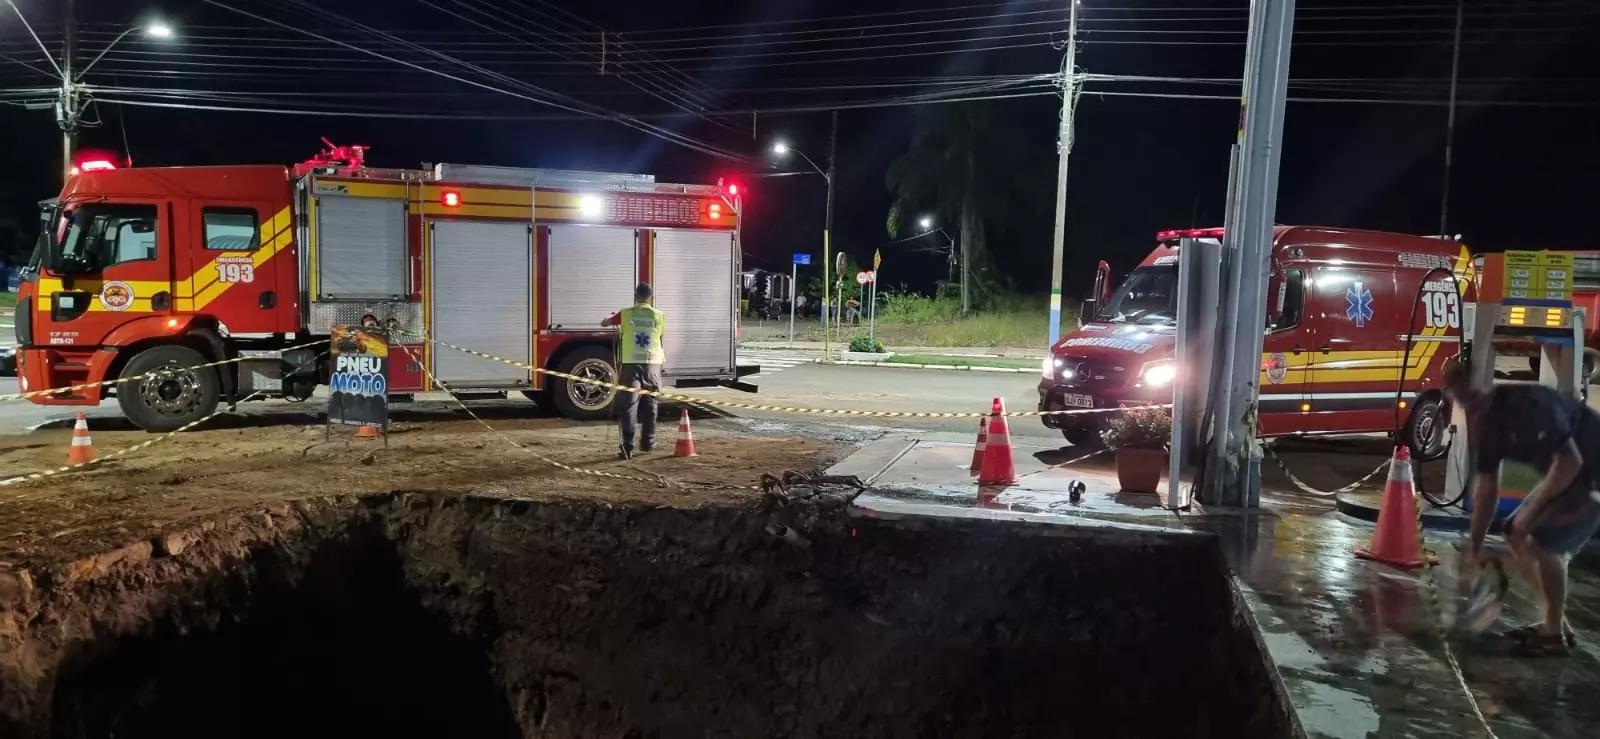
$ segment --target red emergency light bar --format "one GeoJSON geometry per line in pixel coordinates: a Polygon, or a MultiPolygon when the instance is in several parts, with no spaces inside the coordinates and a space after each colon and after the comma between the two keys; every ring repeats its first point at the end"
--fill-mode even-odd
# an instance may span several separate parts
{"type": "Polygon", "coordinates": [[[1157,237],[1158,241],[1166,241],[1184,238],[1221,238],[1224,233],[1224,228],[1216,227],[1217,228],[1164,230],[1158,232],[1157,237]]]}
{"type": "Polygon", "coordinates": [[[81,162],[76,166],[71,168],[71,174],[75,175],[81,173],[111,171],[116,170],[117,166],[112,161],[104,159],[89,159],[81,162]]]}
{"type": "Polygon", "coordinates": [[[721,203],[712,203],[709,207],[709,217],[714,220],[720,219],[722,215],[721,203]]]}

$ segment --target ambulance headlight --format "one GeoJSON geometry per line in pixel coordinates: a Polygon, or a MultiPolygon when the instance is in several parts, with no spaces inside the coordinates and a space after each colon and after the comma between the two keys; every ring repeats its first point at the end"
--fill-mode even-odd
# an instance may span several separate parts
{"type": "Polygon", "coordinates": [[[1169,385],[1177,376],[1177,365],[1172,362],[1157,362],[1146,365],[1141,372],[1140,379],[1143,384],[1157,387],[1169,385]]]}
{"type": "Polygon", "coordinates": [[[1059,376],[1062,379],[1072,379],[1075,373],[1069,369],[1063,369],[1066,361],[1058,357],[1048,356],[1043,359],[1041,370],[1043,377],[1053,379],[1059,376]]]}

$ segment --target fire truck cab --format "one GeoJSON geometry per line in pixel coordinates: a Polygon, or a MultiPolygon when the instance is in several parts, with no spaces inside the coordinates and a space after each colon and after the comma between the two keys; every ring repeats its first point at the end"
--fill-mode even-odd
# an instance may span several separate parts
{"type": "MultiPolygon", "coordinates": [[[[1447,415],[1437,384],[1443,361],[1458,350],[1463,300],[1471,300],[1473,261],[1466,247],[1453,239],[1323,227],[1279,227],[1275,228],[1259,381],[1259,430],[1264,435],[1368,433],[1394,431],[1398,417],[1404,437],[1418,458],[1433,459],[1445,454],[1447,415]],[[1458,281],[1436,272],[1424,287],[1422,278],[1436,267],[1451,271],[1458,281]]],[[[1053,346],[1038,387],[1041,410],[1106,409],[1171,402],[1171,385],[1181,374],[1173,357],[1177,320],[1179,241],[1183,238],[1221,240],[1221,228],[1160,232],[1157,247],[1115,290],[1106,290],[1108,273],[1097,276],[1097,295],[1084,303],[1079,326],[1053,346]]],[[[1045,426],[1059,429],[1073,445],[1093,445],[1111,413],[1043,416],[1045,426]]]]}
{"type": "Polygon", "coordinates": [[[389,388],[391,396],[436,390],[499,394],[517,391],[572,418],[607,418],[616,391],[528,371],[527,365],[614,383],[616,330],[601,323],[632,300],[633,286],[642,281],[654,285],[656,305],[667,315],[668,382],[677,385],[738,384],[734,349],[740,200],[719,186],[662,184],[651,176],[441,164],[401,170],[366,167],[363,147],[335,147],[300,165],[89,170],[72,175],[45,217],[55,226],[42,235],[17,305],[18,377],[22,391],[105,383],[32,398],[46,405],[94,405],[112,394],[131,421],[146,430],[173,430],[212,413],[218,403],[269,397],[308,398],[329,376],[327,339],[333,325],[375,324],[387,328],[395,345],[389,388]],[[444,347],[448,343],[514,361],[501,363],[444,347]],[[117,378],[154,373],[151,377],[115,384],[117,378]]]}

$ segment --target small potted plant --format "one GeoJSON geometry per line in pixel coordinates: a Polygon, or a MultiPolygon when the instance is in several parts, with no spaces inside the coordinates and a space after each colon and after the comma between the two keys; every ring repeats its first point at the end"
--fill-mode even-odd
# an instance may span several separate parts
{"type": "Polygon", "coordinates": [[[846,361],[869,362],[881,362],[890,357],[894,354],[886,351],[883,342],[867,336],[857,335],[851,339],[841,358],[846,361]]]}
{"type": "Polygon", "coordinates": [[[1108,448],[1114,450],[1117,474],[1121,489],[1126,492],[1156,494],[1165,467],[1171,434],[1171,421],[1166,409],[1156,407],[1127,409],[1102,432],[1102,439],[1108,448]]]}

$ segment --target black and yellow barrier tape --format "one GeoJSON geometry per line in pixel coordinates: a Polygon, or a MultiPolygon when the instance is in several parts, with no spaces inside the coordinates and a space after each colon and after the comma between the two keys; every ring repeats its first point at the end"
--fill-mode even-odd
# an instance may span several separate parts
{"type": "MultiPolygon", "coordinates": [[[[881,411],[741,403],[732,401],[649,390],[542,368],[422,336],[423,341],[481,358],[520,368],[527,371],[618,391],[650,396],[668,400],[725,408],[774,412],[884,418],[955,419],[964,418],[983,418],[1001,415],[1008,417],[1030,417],[1076,415],[1121,412],[1124,408],[1011,411],[995,414],[988,411],[959,412],[881,411]]],[[[1151,404],[1143,407],[1171,408],[1170,404],[1151,404]]]]}
{"type": "MultiPolygon", "coordinates": [[[[166,375],[177,372],[189,371],[232,364],[252,358],[243,356],[186,367],[164,367],[141,374],[115,378],[111,380],[9,394],[0,395],[0,402],[20,400],[53,395],[80,390],[109,386],[166,375]]],[[[329,339],[322,339],[285,348],[280,351],[288,351],[312,347],[328,343],[329,339]]]]}
{"type": "MultiPolygon", "coordinates": [[[[233,406],[223,406],[209,414],[162,435],[87,462],[63,466],[52,469],[0,480],[0,487],[24,484],[104,463],[143,450],[181,434],[203,424],[212,419],[233,411],[233,406]]],[[[29,496],[16,496],[9,498],[0,498],[0,504],[17,501],[29,496]]],[[[263,393],[257,392],[241,400],[240,402],[252,400],[263,393]]]]}

